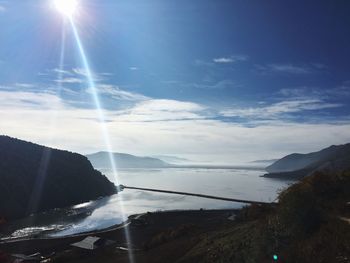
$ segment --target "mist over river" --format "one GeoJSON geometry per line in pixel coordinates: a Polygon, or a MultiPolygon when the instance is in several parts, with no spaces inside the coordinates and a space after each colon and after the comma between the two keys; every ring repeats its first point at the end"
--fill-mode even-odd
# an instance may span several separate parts
{"type": "MultiPolygon", "coordinates": [[[[203,198],[126,189],[115,195],[64,209],[56,209],[46,212],[30,216],[30,217],[7,224],[2,230],[2,238],[12,238],[38,236],[63,236],[105,228],[121,223],[126,220],[129,215],[162,210],[218,209],[242,207],[242,204],[225,201],[207,199],[203,198]]],[[[292,182],[260,177],[265,171],[254,170],[232,169],[177,168],[165,168],[163,169],[124,169],[119,171],[116,184],[121,184],[129,186],[187,192],[233,198],[271,202],[275,200],[279,192],[292,182]]],[[[110,170],[100,170],[112,180],[114,176],[110,170]]]]}

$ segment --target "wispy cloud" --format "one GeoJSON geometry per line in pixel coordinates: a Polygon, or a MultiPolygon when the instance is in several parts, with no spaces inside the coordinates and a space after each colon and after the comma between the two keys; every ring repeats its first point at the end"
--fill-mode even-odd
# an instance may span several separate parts
{"type": "Polygon", "coordinates": [[[309,87],[287,88],[282,89],[278,92],[283,96],[287,97],[302,98],[310,98],[331,99],[329,98],[338,99],[342,99],[349,98],[350,96],[350,83],[349,83],[345,81],[340,85],[334,87],[328,88],[309,87]]]}
{"type": "Polygon", "coordinates": [[[138,122],[145,122],[166,121],[185,120],[204,119],[205,117],[202,113],[206,108],[203,106],[196,103],[190,102],[173,100],[163,99],[150,99],[139,103],[130,109],[125,111],[121,111],[119,116],[120,120],[138,122]]]}
{"type": "Polygon", "coordinates": [[[277,63],[273,63],[273,64],[260,65],[256,65],[255,67],[258,72],[262,74],[280,73],[289,74],[309,74],[314,73],[320,70],[326,68],[321,64],[317,64],[313,63],[309,64],[301,64],[281,63],[282,64],[277,63]]]}
{"type": "Polygon", "coordinates": [[[0,3],[0,13],[2,13],[6,11],[7,9],[4,5],[0,3]]]}
{"type": "MultiPolygon", "coordinates": [[[[327,90],[305,87],[293,89],[283,89],[273,95],[271,100],[248,107],[239,106],[222,109],[222,105],[213,107],[191,101],[168,99],[157,99],[113,85],[96,82],[96,89],[100,96],[102,108],[105,116],[105,124],[111,136],[111,143],[116,151],[127,152],[143,155],[162,154],[173,154],[203,161],[209,160],[215,163],[230,163],[234,157],[236,162],[266,158],[274,158],[291,152],[316,150],[325,146],[350,141],[350,118],[346,116],[335,119],[321,118],[315,121],[309,116],[319,116],[343,105],[332,100],[336,93],[343,94],[349,90],[350,83],[344,82],[336,88],[327,90]],[[301,121],[294,116],[306,116],[306,121],[301,121]]],[[[87,105],[90,90],[83,85],[77,94],[73,85],[62,85],[61,94],[56,88],[44,87],[28,83],[18,83],[10,87],[0,87],[0,114],[2,133],[58,148],[66,149],[83,153],[104,150],[104,145],[101,139],[100,122],[93,104],[87,105]],[[62,91],[67,93],[61,97],[62,91]]],[[[66,71],[63,75],[66,79],[75,78],[85,81],[84,72],[76,71],[66,71]]],[[[203,88],[226,88],[236,84],[228,80],[215,83],[203,88]]]]}
{"type": "Polygon", "coordinates": [[[67,70],[64,70],[56,68],[52,70],[52,72],[57,73],[64,75],[72,75],[72,72],[67,70]]]}
{"type": "Polygon", "coordinates": [[[67,77],[69,78],[64,78],[55,80],[55,82],[60,83],[73,84],[82,83],[86,82],[83,79],[74,77],[67,77]]]}
{"type": "Polygon", "coordinates": [[[266,106],[253,107],[243,108],[233,108],[221,111],[221,114],[226,117],[235,117],[255,119],[275,119],[280,117],[285,114],[302,112],[307,111],[313,111],[341,107],[343,104],[335,103],[327,103],[321,100],[317,99],[307,99],[303,100],[289,100],[283,101],[266,106]]]}
{"type": "Polygon", "coordinates": [[[200,89],[205,89],[209,90],[213,89],[214,90],[226,89],[235,88],[239,88],[243,86],[239,84],[238,84],[231,80],[227,79],[226,80],[222,80],[215,83],[198,83],[188,84],[188,86],[193,87],[200,89]]]}
{"type": "Polygon", "coordinates": [[[223,57],[219,58],[215,58],[214,57],[213,62],[218,63],[232,63],[235,61],[231,58],[223,57]]]}
{"type": "Polygon", "coordinates": [[[98,82],[104,80],[107,76],[111,76],[111,73],[103,73],[91,72],[91,76],[89,76],[89,72],[82,68],[73,68],[71,72],[77,76],[80,76],[85,78],[92,77],[92,79],[96,82],[98,82]]]}
{"type": "Polygon", "coordinates": [[[226,57],[222,57],[214,58],[213,61],[215,63],[223,63],[221,64],[233,63],[237,62],[244,61],[248,60],[248,56],[244,55],[234,55],[226,57]]]}
{"type": "MultiPolygon", "coordinates": [[[[103,110],[107,120],[106,124],[111,136],[111,143],[117,151],[135,153],[146,155],[170,153],[183,156],[220,163],[232,162],[233,156],[236,162],[257,159],[264,157],[277,157],[291,152],[300,151],[305,152],[319,149],[332,144],[343,143],[350,140],[350,119],[331,123],[307,123],[289,122],[286,118],[267,121],[261,119],[259,125],[250,127],[238,122],[225,122],[212,116],[208,107],[194,102],[185,101],[147,98],[121,110],[103,110]]],[[[54,94],[38,92],[27,92],[8,90],[0,90],[0,103],[1,133],[29,140],[50,146],[84,153],[89,152],[104,150],[98,119],[94,108],[83,108],[71,104],[54,94]]],[[[284,113],[305,110],[316,110],[321,108],[334,107],[338,105],[327,105],[317,100],[281,102],[266,106],[226,113],[230,116],[235,115],[251,117],[253,115],[277,116],[284,113]]]]}
{"type": "Polygon", "coordinates": [[[36,85],[29,83],[16,83],[15,86],[21,88],[34,88],[36,85]]]}
{"type": "Polygon", "coordinates": [[[0,101],[1,109],[13,110],[15,111],[19,109],[36,109],[41,110],[59,108],[63,105],[61,99],[54,94],[48,93],[36,93],[28,91],[29,92],[16,91],[18,92],[6,91],[0,90],[0,101]]]}
{"type": "MultiPolygon", "coordinates": [[[[74,68],[69,70],[67,69],[61,69],[57,68],[50,70],[48,73],[40,74],[45,76],[52,75],[53,72],[55,77],[57,78],[57,76],[62,77],[62,79],[56,79],[53,81],[60,83],[81,83],[86,82],[87,78],[90,77],[85,69],[81,68],[74,68]]],[[[111,73],[104,72],[100,73],[96,72],[91,72],[91,76],[94,81],[97,82],[102,81],[107,79],[107,77],[114,75],[111,73]]]]}
{"type": "MultiPolygon", "coordinates": [[[[173,100],[163,100],[151,99],[136,104],[130,108],[122,111],[118,110],[104,110],[107,120],[106,124],[111,136],[111,143],[117,151],[135,153],[146,155],[171,153],[182,156],[190,156],[202,160],[210,160],[217,163],[232,162],[233,157],[236,162],[257,159],[264,157],[277,157],[295,151],[305,152],[319,149],[332,144],[343,143],[350,140],[350,120],[336,123],[291,123],[287,121],[263,122],[259,126],[248,127],[239,123],[222,121],[210,118],[206,113],[207,107],[196,103],[173,100]]],[[[91,152],[104,149],[95,109],[84,109],[67,104],[63,99],[53,94],[24,92],[0,91],[0,103],[1,133],[29,140],[50,146],[81,152],[91,152]]],[[[301,107],[299,103],[279,104],[278,107],[296,108],[309,106],[316,102],[310,102],[301,107]]],[[[276,109],[271,112],[284,112],[285,110],[276,109]]]]}
{"type": "Polygon", "coordinates": [[[140,69],[137,67],[130,67],[128,68],[132,71],[136,71],[140,69]]]}
{"type": "Polygon", "coordinates": [[[194,62],[196,66],[212,67],[216,66],[220,64],[231,64],[239,62],[247,61],[249,58],[248,56],[244,55],[233,55],[229,56],[217,57],[210,60],[196,59],[194,62]]]}
{"type": "MultiPolygon", "coordinates": [[[[117,100],[134,101],[141,101],[149,99],[149,98],[143,95],[137,93],[124,90],[123,90],[119,87],[114,85],[104,84],[98,84],[96,87],[97,92],[101,94],[110,96],[112,98],[117,100]]],[[[91,89],[87,89],[87,92],[92,93],[91,89]]]]}

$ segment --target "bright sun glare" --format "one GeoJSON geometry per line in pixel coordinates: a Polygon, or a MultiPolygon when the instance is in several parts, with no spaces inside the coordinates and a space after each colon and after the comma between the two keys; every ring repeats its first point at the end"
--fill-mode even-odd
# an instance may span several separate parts
{"type": "Polygon", "coordinates": [[[54,0],[54,3],[57,10],[63,15],[68,17],[72,17],[77,10],[78,6],[78,1],[76,0],[54,0]]]}

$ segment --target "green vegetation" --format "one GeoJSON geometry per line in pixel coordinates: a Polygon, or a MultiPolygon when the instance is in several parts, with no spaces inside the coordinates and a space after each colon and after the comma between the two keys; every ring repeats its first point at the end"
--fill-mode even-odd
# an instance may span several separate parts
{"type": "Polygon", "coordinates": [[[237,224],[220,231],[215,231],[203,237],[201,241],[182,258],[179,262],[237,262],[241,263],[248,262],[333,262],[350,262],[350,225],[346,218],[350,217],[348,203],[350,199],[350,172],[346,172],[334,174],[318,172],[283,191],[280,195],[280,203],[276,206],[252,206],[244,208],[237,217],[237,224]]]}

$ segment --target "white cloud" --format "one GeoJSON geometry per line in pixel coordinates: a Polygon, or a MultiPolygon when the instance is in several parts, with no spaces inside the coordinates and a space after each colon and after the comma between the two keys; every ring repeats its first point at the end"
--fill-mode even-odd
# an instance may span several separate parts
{"type": "Polygon", "coordinates": [[[136,71],[140,68],[136,67],[130,67],[129,69],[132,71],[136,71]]]}
{"type": "Polygon", "coordinates": [[[0,6],[0,13],[5,12],[7,10],[5,6],[1,5],[0,6]]]}
{"type": "MultiPolygon", "coordinates": [[[[128,102],[136,102],[151,99],[139,93],[124,90],[118,86],[109,84],[104,84],[103,81],[106,81],[105,77],[111,76],[114,74],[107,72],[98,73],[94,72],[91,72],[92,77],[95,82],[94,88],[96,92],[100,94],[116,100],[128,102]]],[[[91,94],[93,91],[89,84],[87,82],[88,75],[88,71],[82,68],[74,68],[70,70],[64,70],[56,68],[51,71],[60,75],[58,79],[52,80],[57,83],[62,84],[60,88],[63,91],[72,95],[77,95],[77,92],[71,89],[75,85],[63,85],[66,84],[87,84],[81,87],[81,91],[86,92],[91,94]]],[[[80,102],[74,101],[75,104],[80,102]]],[[[58,88],[54,88],[54,90],[58,88]]],[[[46,90],[49,88],[45,88],[46,90]]]]}
{"type": "MultiPolygon", "coordinates": [[[[244,161],[265,158],[275,158],[291,152],[305,152],[317,150],[332,144],[340,144],[350,141],[350,120],[341,122],[313,124],[307,123],[291,123],[287,121],[263,122],[258,126],[250,128],[238,123],[230,123],[208,118],[207,107],[196,103],[173,100],[165,100],[149,99],[136,103],[133,107],[123,110],[104,110],[106,124],[114,151],[131,153],[143,155],[168,154],[189,157],[196,160],[203,160],[218,163],[234,164],[244,161]]],[[[98,115],[94,109],[84,109],[71,106],[54,94],[26,92],[0,91],[0,105],[1,133],[58,148],[85,153],[97,151],[106,149],[103,140],[98,115]]],[[[279,112],[285,112],[284,108],[292,109],[299,108],[315,108],[319,104],[310,101],[302,103],[292,102],[275,105],[269,110],[274,113],[279,112]]]]}
{"type": "Polygon", "coordinates": [[[52,70],[54,73],[58,73],[64,75],[73,75],[71,71],[61,69],[57,68],[56,68],[52,70]]]}
{"type": "Polygon", "coordinates": [[[106,76],[111,76],[111,73],[102,73],[90,72],[90,76],[89,73],[86,69],[82,68],[73,68],[72,71],[73,74],[77,75],[77,77],[84,77],[82,78],[86,79],[90,77],[96,82],[98,82],[104,80],[106,76]]]}
{"type": "Polygon", "coordinates": [[[16,83],[15,86],[21,88],[33,88],[36,86],[34,84],[28,83],[16,83]]]}
{"type": "Polygon", "coordinates": [[[256,65],[256,69],[259,73],[264,74],[278,73],[291,74],[299,75],[300,74],[308,74],[315,73],[326,68],[325,66],[321,67],[321,64],[314,63],[308,64],[304,64],[278,63],[271,63],[273,64],[261,65],[256,65]]]}
{"type": "Polygon", "coordinates": [[[241,85],[236,83],[231,80],[227,79],[226,80],[222,80],[216,83],[210,84],[206,83],[205,85],[204,83],[198,84],[199,83],[188,84],[188,86],[193,87],[200,89],[209,89],[207,90],[213,89],[217,90],[222,89],[236,88],[240,88],[243,86],[241,85]]]}
{"type": "Polygon", "coordinates": [[[86,82],[84,80],[80,78],[71,77],[69,78],[64,78],[55,80],[55,82],[59,83],[72,84],[82,83],[86,82]]]}
{"type": "Polygon", "coordinates": [[[269,69],[276,72],[282,72],[296,74],[303,74],[310,73],[310,69],[306,67],[301,66],[297,66],[290,64],[271,64],[267,67],[271,68],[269,69]]]}
{"type": "Polygon", "coordinates": [[[201,114],[206,108],[200,105],[195,103],[182,101],[162,99],[150,99],[145,101],[144,101],[137,104],[130,109],[119,112],[118,121],[137,122],[149,122],[166,121],[203,119],[205,117],[201,114]]]}
{"type": "Polygon", "coordinates": [[[213,61],[215,63],[233,63],[241,61],[245,61],[248,60],[248,57],[244,55],[236,55],[227,57],[222,57],[214,58],[213,61]]]}
{"type": "Polygon", "coordinates": [[[88,71],[82,68],[75,68],[71,70],[75,73],[75,74],[84,76],[84,77],[88,76],[88,71]]]}
{"type": "Polygon", "coordinates": [[[59,108],[63,105],[61,99],[55,95],[50,93],[46,93],[24,92],[20,91],[16,92],[8,91],[0,91],[0,104],[2,110],[16,110],[18,107],[22,109],[41,109],[39,110],[48,109],[55,109],[59,108]]]}
{"type": "MultiPolygon", "coordinates": [[[[127,91],[120,89],[118,86],[106,84],[98,84],[96,87],[97,92],[101,94],[108,95],[112,98],[119,100],[132,101],[141,101],[149,99],[149,98],[145,96],[140,94],[127,91]]],[[[87,88],[87,92],[91,93],[92,92],[91,88],[87,88]]]]}
{"type": "Polygon", "coordinates": [[[221,114],[226,117],[237,117],[257,119],[271,119],[280,117],[280,115],[290,113],[295,113],[305,111],[312,111],[333,108],[340,107],[343,105],[336,103],[327,103],[321,100],[317,99],[306,99],[302,100],[289,100],[283,101],[267,106],[254,107],[242,108],[233,108],[221,111],[221,114]]]}
{"type": "Polygon", "coordinates": [[[321,98],[323,99],[328,98],[343,97],[341,98],[350,97],[350,84],[346,82],[345,82],[340,85],[336,87],[328,88],[303,87],[295,88],[291,88],[281,89],[279,93],[284,96],[288,97],[293,96],[291,97],[304,98],[321,98]]]}
{"type": "Polygon", "coordinates": [[[212,60],[216,63],[232,63],[235,61],[231,58],[222,57],[220,58],[215,58],[212,60]]]}
{"type": "MultiPolygon", "coordinates": [[[[39,74],[45,76],[52,75],[57,79],[53,80],[58,83],[66,83],[71,84],[78,83],[82,83],[86,82],[89,76],[88,71],[83,68],[74,68],[70,70],[56,68],[49,71],[52,74],[43,73],[45,74],[41,73],[39,74]]],[[[106,77],[112,76],[112,73],[105,72],[101,73],[91,72],[91,76],[94,82],[99,82],[106,79],[106,77]]]]}

